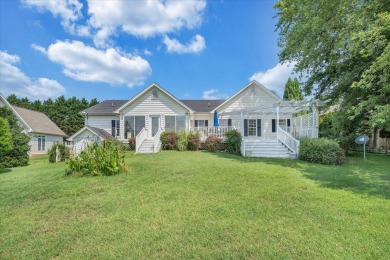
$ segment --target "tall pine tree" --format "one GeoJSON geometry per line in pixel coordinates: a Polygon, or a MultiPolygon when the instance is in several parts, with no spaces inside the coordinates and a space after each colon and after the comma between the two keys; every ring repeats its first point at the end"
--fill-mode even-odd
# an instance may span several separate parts
{"type": "Polygon", "coordinates": [[[299,85],[299,82],[297,78],[293,78],[295,79],[293,80],[290,78],[289,78],[285,86],[285,88],[283,96],[283,100],[293,100],[293,99],[297,101],[303,100],[303,97],[301,89],[299,85]]]}

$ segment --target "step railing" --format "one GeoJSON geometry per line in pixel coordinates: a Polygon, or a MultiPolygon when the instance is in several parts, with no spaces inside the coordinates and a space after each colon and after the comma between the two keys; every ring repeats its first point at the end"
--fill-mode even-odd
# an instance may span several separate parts
{"type": "Polygon", "coordinates": [[[280,141],[288,148],[294,153],[298,156],[299,152],[300,141],[296,139],[291,135],[282,129],[283,128],[278,127],[277,132],[277,139],[280,141]]]}
{"type": "Polygon", "coordinates": [[[144,128],[142,128],[142,129],[136,137],[136,153],[138,152],[141,145],[147,138],[148,134],[147,135],[147,130],[144,128]]]}
{"type": "Polygon", "coordinates": [[[154,143],[153,148],[153,152],[156,153],[158,152],[158,147],[160,143],[160,136],[162,132],[162,131],[161,127],[157,132],[153,138],[154,138],[153,141],[154,143]]]}

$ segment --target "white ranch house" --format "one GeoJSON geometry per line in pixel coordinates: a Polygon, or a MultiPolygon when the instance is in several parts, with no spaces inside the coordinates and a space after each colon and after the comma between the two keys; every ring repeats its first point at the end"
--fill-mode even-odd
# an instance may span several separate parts
{"type": "Polygon", "coordinates": [[[212,134],[223,138],[225,132],[234,129],[240,131],[243,137],[243,141],[241,149],[243,156],[256,157],[277,157],[288,158],[296,156],[299,151],[299,142],[298,138],[306,136],[318,138],[318,113],[317,106],[322,105],[319,101],[303,102],[292,101],[284,102],[275,94],[256,81],[252,81],[227,100],[180,100],[158,85],[154,83],[129,100],[107,100],[81,112],[85,119],[85,127],[68,139],[73,142],[78,151],[84,142],[100,140],[105,136],[111,136],[125,142],[131,137],[136,137],[136,153],[157,153],[160,149],[160,134],[164,131],[179,131],[183,130],[192,131],[200,131],[202,140],[212,134]],[[298,117],[293,116],[301,111],[311,109],[311,113],[298,117]],[[214,126],[214,114],[216,110],[219,126],[214,126]]]}
{"type": "Polygon", "coordinates": [[[9,108],[14,114],[17,118],[19,123],[22,128],[24,133],[28,135],[31,139],[30,138],[29,144],[30,148],[29,155],[36,155],[47,154],[49,149],[56,143],[63,144],[63,140],[66,135],[60,128],[43,113],[11,105],[0,92],[0,106],[5,106],[9,108]]]}

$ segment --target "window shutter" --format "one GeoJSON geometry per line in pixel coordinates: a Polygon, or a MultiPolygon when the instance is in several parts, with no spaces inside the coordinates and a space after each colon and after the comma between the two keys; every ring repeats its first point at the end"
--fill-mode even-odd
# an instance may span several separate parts
{"type": "Polygon", "coordinates": [[[248,119],[244,119],[244,136],[248,136],[248,119]]]}
{"type": "Polygon", "coordinates": [[[111,134],[114,138],[115,136],[115,130],[116,124],[116,120],[112,120],[112,132],[111,134]]]}
{"type": "Polygon", "coordinates": [[[261,136],[261,119],[257,119],[257,136],[261,136]]]}
{"type": "Polygon", "coordinates": [[[205,120],[205,127],[208,127],[208,120],[205,120]]]}
{"type": "Polygon", "coordinates": [[[232,126],[232,119],[228,119],[228,126],[232,126]]]}
{"type": "Polygon", "coordinates": [[[287,118],[287,127],[288,127],[292,126],[289,124],[291,123],[289,118],[288,120],[287,118]]]}
{"type": "Polygon", "coordinates": [[[276,132],[276,119],[272,119],[272,132],[276,132]]]}
{"type": "Polygon", "coordinates": [[[198,120],[195,120],[195,127],[198,127],[198,120]]]}

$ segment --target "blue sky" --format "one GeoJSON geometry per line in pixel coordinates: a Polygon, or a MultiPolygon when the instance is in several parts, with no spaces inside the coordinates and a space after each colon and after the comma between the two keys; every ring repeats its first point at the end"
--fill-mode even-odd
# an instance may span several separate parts
{"type": "Polygon", "coordinates": [[[275,12],[273,8],[275,1],[259,0],[192,1],[188,0],[141,1],[59,0],[55,1],[33,0],[5,0],[0,2],[0,92],[7,96],[12,93],[22,97],[26,96],[32,100],[39,99],[55,98],[59,96],[85,98],[96,98],[100,101],[107,99],[129,99],[154,81],[180,99],[205,99],[228,98],[254,78],[265,86],[281,95],[286,81],[291,74],[292,66],[278,63],[278,53],[275,12]]]}

